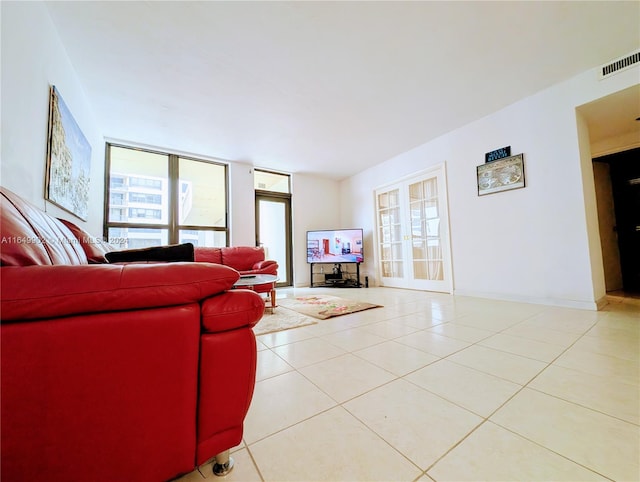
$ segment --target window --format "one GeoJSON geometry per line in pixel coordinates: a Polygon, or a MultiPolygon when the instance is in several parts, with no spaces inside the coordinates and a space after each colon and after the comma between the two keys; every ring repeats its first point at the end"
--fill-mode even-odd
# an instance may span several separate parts
{"type": "Polygon", "coordinates": [[[162,180],[148,178],[146,177],[132,177],[128,180],[130,181],[130,186],[139,187],[147,187],[151,189],[162,189],[162,180]]]}
{"type": "Polygon", "coordinates": [[[106,180],[108,204],[105,208],[105,233],[110,243],[122,248],[135,248],[189,242],[197,246],[224,246],[228,245],[227,206],[227,165],[210,161],[108,144],[107,149],[106,180]]]}
{"type": "Polygon", "coordinates": [[[133,208],[129,208],[129,218],[137,218],[154,219],[161,220],[162,210],[151,209],[133,208]]]}
{"type": "Polygon", "coordinates": [[[258,191],[266,191],[290,194],[290,175],[266,171],[256,169],[254,172],[254,189],[258,191]]]}
{"type": "Polygon", "coordinates": [[[153,194],[134,192],[129,192],[129,203],[154,204],[162,204],[162,196],[159,194],[153,194]]]}

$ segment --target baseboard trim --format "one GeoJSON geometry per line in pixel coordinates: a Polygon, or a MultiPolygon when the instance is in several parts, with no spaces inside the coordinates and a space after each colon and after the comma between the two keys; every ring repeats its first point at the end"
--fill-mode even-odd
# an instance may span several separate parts
{"type": "MultiPolygon", "coordinates": [[[[465,290],[455,289],[453,295],[460,296],[465,296],[505,301],[509,301],[534,304],[556,306],[561,307],[595,311],[599,309],[600,300],[596,302],[549,298],[532,297],[500,293],[485,292],[481,292],[470,290],[465,290]]],[[[606,303],[606,299],[603,301],[606,303]]]]}

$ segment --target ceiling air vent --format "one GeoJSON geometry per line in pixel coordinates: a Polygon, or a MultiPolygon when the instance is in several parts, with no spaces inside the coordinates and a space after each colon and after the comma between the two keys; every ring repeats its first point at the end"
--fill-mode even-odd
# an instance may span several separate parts
{"type": "Polygon", "coordinates": [[[617,59],[611,62],[604,65],[600,68],[600,79],[606,78],[621,71],[631,67],[636,64],[640,62],[640,50],[625,56],[617,59]]]}

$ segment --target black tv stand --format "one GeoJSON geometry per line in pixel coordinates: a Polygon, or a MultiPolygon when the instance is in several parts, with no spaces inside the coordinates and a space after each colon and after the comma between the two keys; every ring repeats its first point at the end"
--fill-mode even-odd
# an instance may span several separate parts
{"type": "Polygon", "coordinates": [[[361,288],[359,262],[342,262],[333,264],[327,263],[310,263],[310,287],[361,288]],[[342,265],[355,265],[355,271],[343,270],[342,265]],[[317,266],[321,268],[318,270],[317,266]]]}

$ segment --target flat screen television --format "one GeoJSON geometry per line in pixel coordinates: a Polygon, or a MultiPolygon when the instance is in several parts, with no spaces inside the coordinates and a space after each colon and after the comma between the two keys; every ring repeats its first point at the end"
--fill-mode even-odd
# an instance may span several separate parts
{"type": "Polygon", "coordinates": [[[325,230],[307,231],[307,263],[361,263],[364,261],[363,250],[363,230],[359,228],[357,229],[347,229],[325,230]]]}

